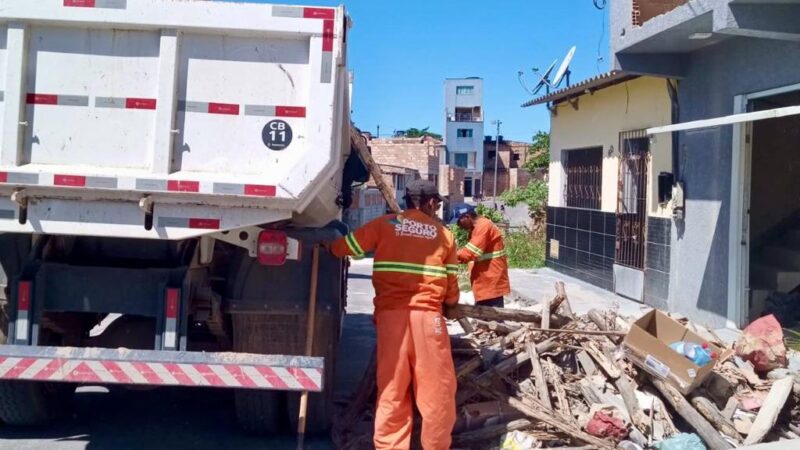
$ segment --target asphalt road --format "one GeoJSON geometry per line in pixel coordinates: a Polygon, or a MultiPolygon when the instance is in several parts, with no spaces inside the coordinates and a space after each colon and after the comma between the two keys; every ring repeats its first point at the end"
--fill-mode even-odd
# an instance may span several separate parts
{"type": "MultiPolygon", "coordinates": [[[[0,450],[49,450],[188,449],[197,450],[242,449],[296,449],[294,437],[254,438],[242,434],[236,426],[231,392],[226,390],[175,388],[162,388],[146,391],[133,391],[115,388],[110,390],[100,387],[82,387],[77,391],[73,401],[73,414],[50,427],[37,429],[11,428],[0,424],[0,450]]],[[[371,317],[372,311],[371,260],[353,264],[348,285],[348,309],[340,349],[336,388],[338,398],[347,398],[363,374],[374,344],[375,335],[371,317]]],[[[307,448],[316,449],[332,448],[325,437],[307,440],[307,448]]]]}

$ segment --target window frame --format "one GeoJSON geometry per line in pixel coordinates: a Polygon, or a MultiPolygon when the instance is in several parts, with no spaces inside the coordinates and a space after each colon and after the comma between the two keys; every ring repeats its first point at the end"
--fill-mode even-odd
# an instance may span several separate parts
{"type": "Polygon", "coordinates": [[[564,205],[569,208],[576,208],[602,211],[603,166],[604,158],[602,145],[582,148],[561,150],[561,163],[564,176],[563,181],[563,193],[564,205]]]}

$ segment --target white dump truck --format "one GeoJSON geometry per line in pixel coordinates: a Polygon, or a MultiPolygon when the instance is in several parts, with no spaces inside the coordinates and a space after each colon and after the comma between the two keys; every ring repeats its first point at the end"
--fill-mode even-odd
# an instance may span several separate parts
{"type": "Polygon", "coordinates": [[[344,9],[188,0],[0,0],[0,262],[3,278],[0,359],[0,420],[8,424],[41,424],[60,414],[77,385],[200,386],[235,389],[236,414],[242,427],[252,432],[273,432],[297,417],[300,391],[310,392],[308,431],[323,431],[329,426],[334,359],[345,303],[347,263],[321,251],[315,268],[314,247],[347,231],[338,219],[348,203],[351,183],[366,180],[365,166],[350,146],[350,80],[346,67],[347,18],[344,9]],[[307,353],[309,304],[315,304],[311,355],[307,353]],[[310,281],[315,272],[318,284],[315,302],[310,302],[310,281]]]}

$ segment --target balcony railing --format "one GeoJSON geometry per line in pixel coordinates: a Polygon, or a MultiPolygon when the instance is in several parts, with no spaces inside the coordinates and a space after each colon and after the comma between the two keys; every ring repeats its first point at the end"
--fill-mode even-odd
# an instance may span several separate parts
{"type": "Polygon", "coordinates": [[[465,113],[458,113],[453,116],[449,117],[450,121],[461,122],[481,122],[481,116],[465,113]]]}

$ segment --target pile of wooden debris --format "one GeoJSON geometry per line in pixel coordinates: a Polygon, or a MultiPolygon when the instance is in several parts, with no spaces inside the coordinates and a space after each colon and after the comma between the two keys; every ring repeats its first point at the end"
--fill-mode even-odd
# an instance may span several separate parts
{"type": "MultiPolygon", "coordinates": [[[[717,361],[714,370],[701,386],[684,395],[670,383],[638,368],[628,356],[622,341],[632,323],[614,312],[593,310],[583,316],[572,314],[563,284],[558,283],[555,298],[533,311],[461,305],[457,307],[460,322],[468,334],[451,339],[459,386],[457,397],[458,418],[453,435],[453,448],[472,449],[556,448],[562,447],[611,449],[619,447],[628,449],[671,448],[662,444],[686,433],[712,450],[725,449],[772,440],[800,438],[800,413],[796,406],[800,396],[800,386],[794,373],[779,379],[762,378],[731,351],[717,361]]],[[[339,449],[370,449],[375,391],[374,357],[361,385],[334,428],[334,441],[339,449]]],[[[725,346],[713,333],[683,320],[687,327],[721,347],[725,346]]]]}

